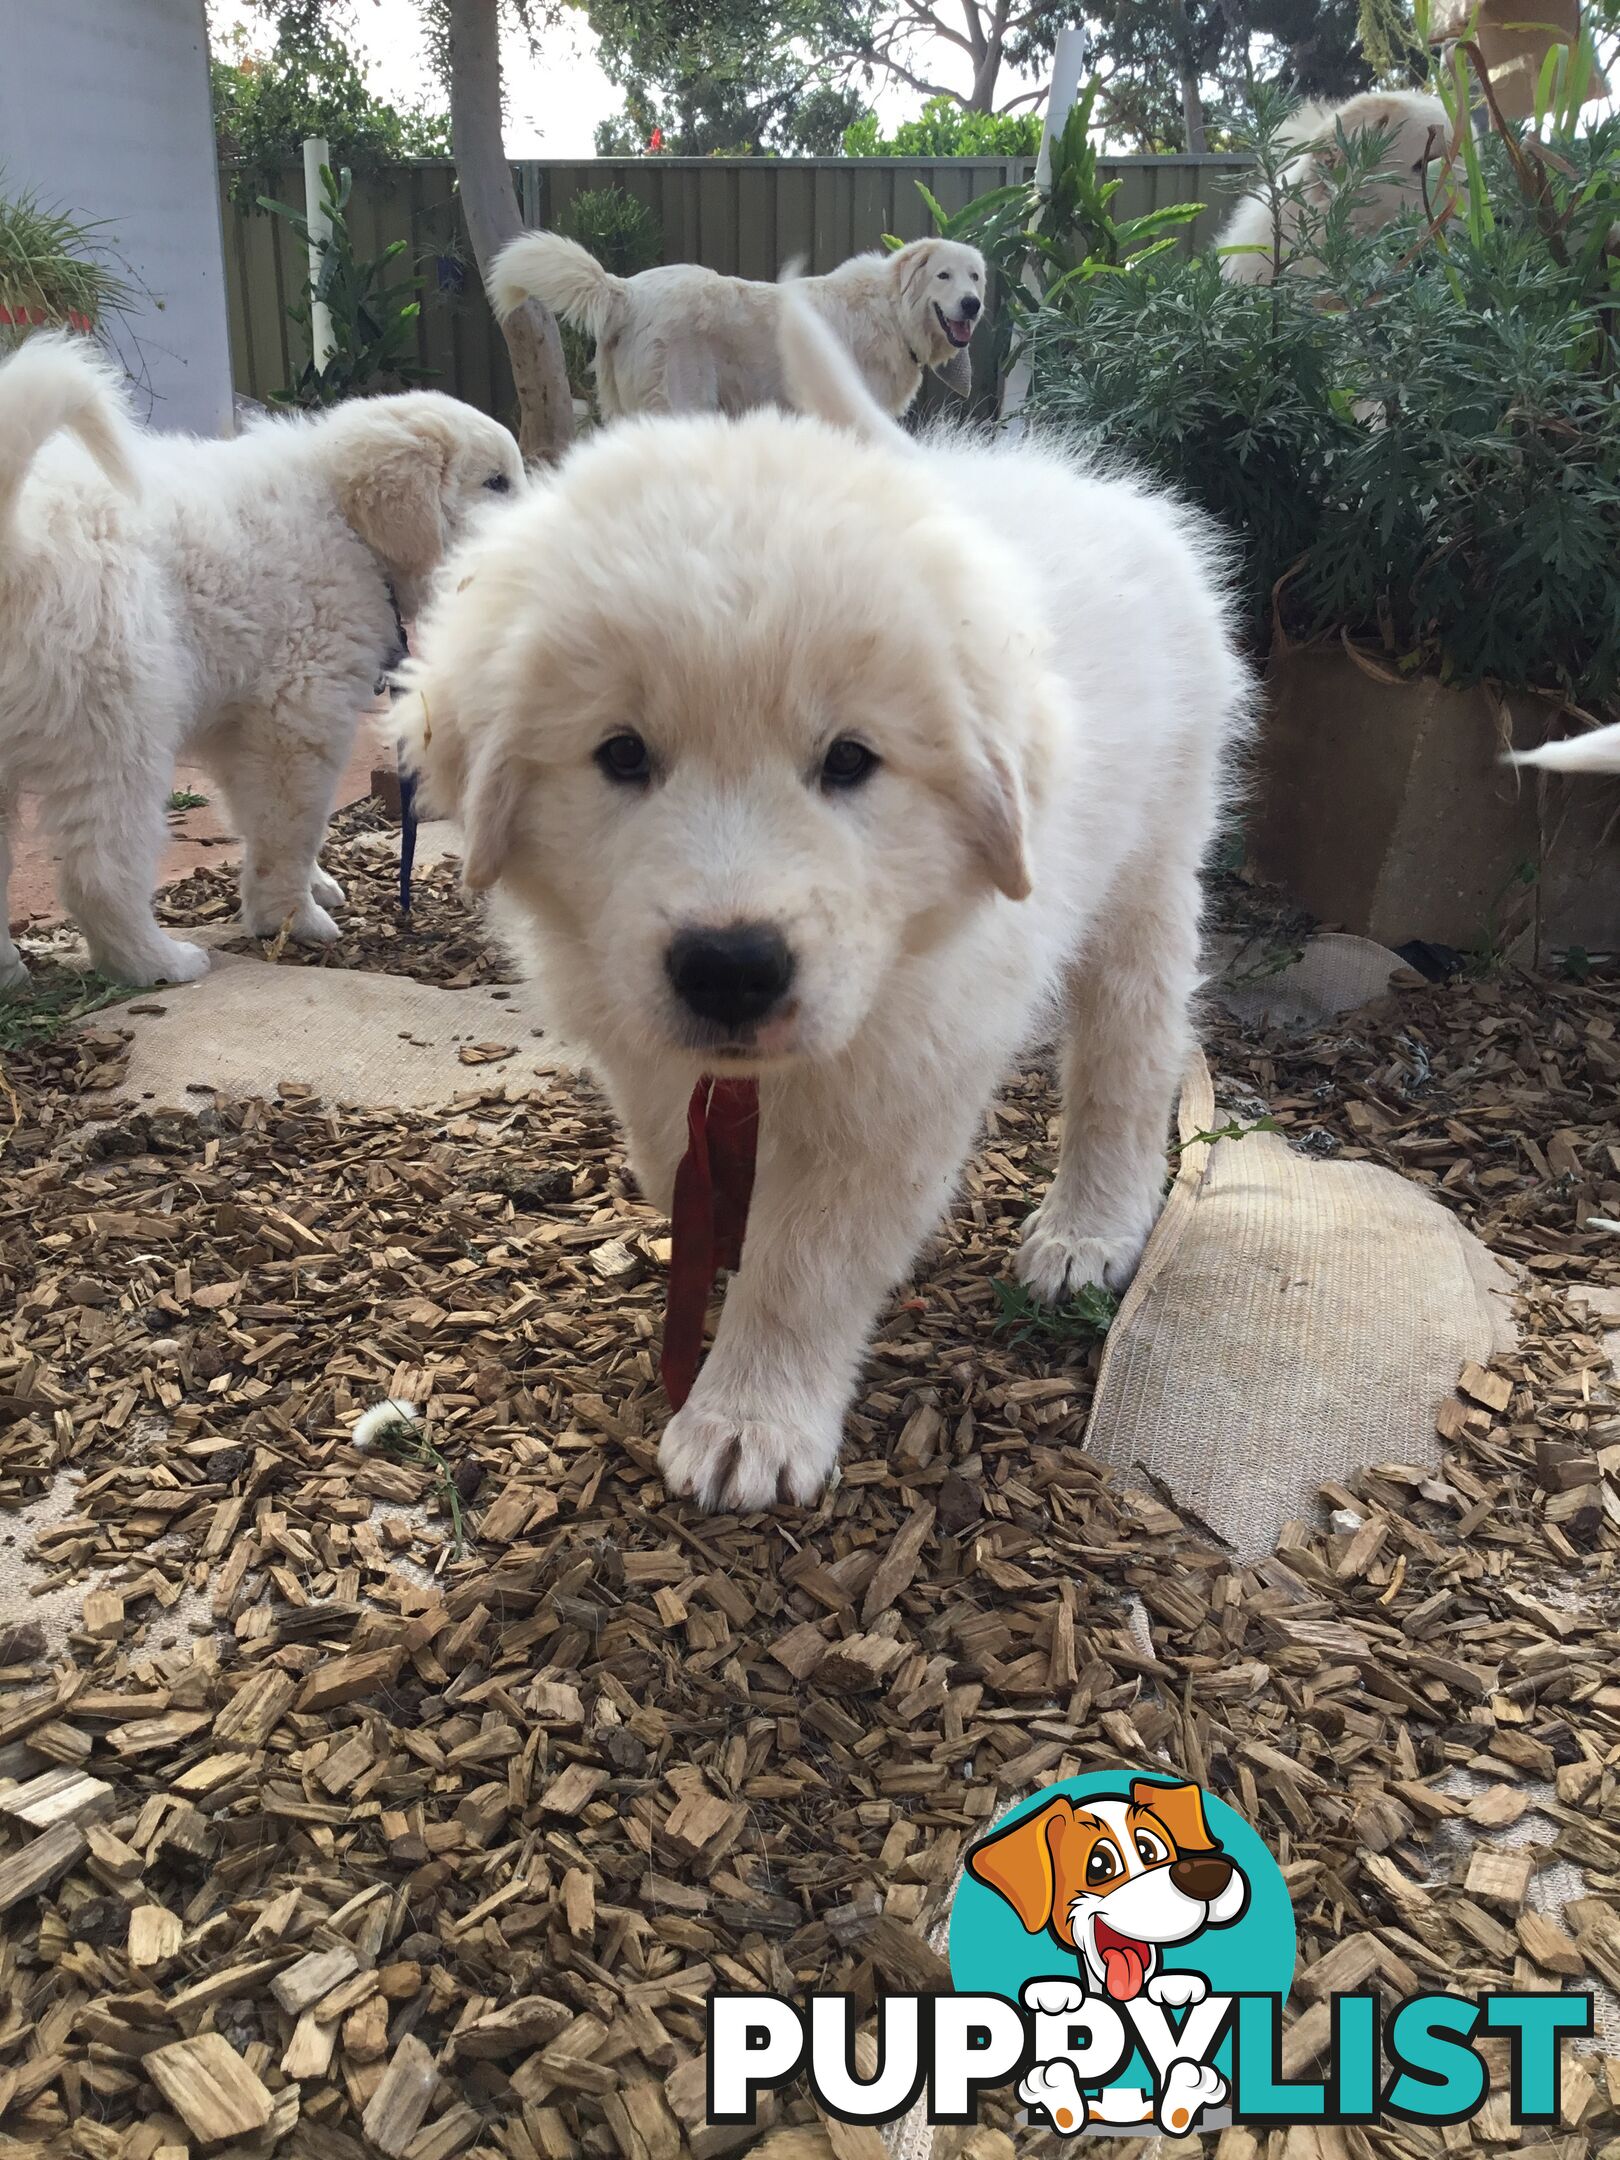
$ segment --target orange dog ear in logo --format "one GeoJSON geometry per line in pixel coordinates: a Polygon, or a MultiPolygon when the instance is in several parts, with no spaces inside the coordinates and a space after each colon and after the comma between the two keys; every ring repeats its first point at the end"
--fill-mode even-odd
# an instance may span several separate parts
{"type": "Polygon", "coordinates": [[[971,1850],[967,1862],[968,1872],[1008,1901],[1029,1933],[1044,1930],[1053,1918],[1056,1892],[1055,1845],[1074,1816],[1070,1801],[1061,1797],[971,1850]]]}
{"type": "Polygon", "coordinates": [[[1215,1851],[1217,1846],[1208,1829],[1199,1787],[1191,1783],[1163,1785],[1144,1780],[1132,1780],[1130,1791],[1131,1805],[1151,1812],[1167,1831],[1173,1848],[1181,1854],[1215,1851]]]}

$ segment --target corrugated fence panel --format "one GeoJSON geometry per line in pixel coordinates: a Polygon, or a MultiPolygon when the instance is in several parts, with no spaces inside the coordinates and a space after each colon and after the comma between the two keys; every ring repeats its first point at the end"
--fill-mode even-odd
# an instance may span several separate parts
{"type": "MultiPolygon", "coordinates": [[[[518,198],[531,225],[556,226],[580,192],[621,186],[648,206],[662,230],[665,261],[695,261],[728,275],[770,279],[791,259],[823,274],[851,254],[880,246],[885,232],[913,240],[933,231],[933,218],[916,184],[919,180],[949,213],[981,194],[1030,175],[1031,161],[843,159],[810,160],[634,159],[525,161],[513,166],[518,198]]],[[[509,418],[514,396],[504,345],[482,296],[457,204],[452,165],[430,160],[394,167],[356,182],[349,211],[358,249],[370,255],[403,238],[407,260],[424,279],[417,354],[436,386],[509,418]]],[[[305,333],[288,322],[286,309],[304,293],[305,253],[286,222],[232,202],[227,175],[224,198],[230,339],[237,390],[262,401],[289,382],[308,354],[305,333]]],[[[1211,241],[1227,211],[1247,160],[1212,157],[1104,159],[1103,175],[1121,179],[1115,215],[1131,217],[1177,201],[1208,204],[1180,244],[1188,248],[1211,241]]],[[[252,190],[302,203],[301,167],[255,178],[252,190]]]]}

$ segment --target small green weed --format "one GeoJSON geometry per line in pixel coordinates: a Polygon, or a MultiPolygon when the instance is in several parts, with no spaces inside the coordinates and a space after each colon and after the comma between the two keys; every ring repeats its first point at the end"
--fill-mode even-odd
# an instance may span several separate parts
{"type": "Polygon", "coordinates": [[[1172,1152],[1178,1154],[1193,1145],[1201,1143],[1211,1144],[1223,1140],[1241,1140],[1257,1133],[1273,1133],[1280,1130],[1274,1117],[1266,1115],[1248,1124],[1232,1119],[1210,1130],[1197,1132],[1184,1139],[1172,1143],[1172,1152]]]}
{"type": "Polygon", "coordinates": [[[406,1465],[425,1469],[433,1479],[433,1491],[449,1518],[452,1534],[452,1558],[461,1559],[468,1546],[462,1496],[450,1463],[416,1420],[402,1416],[385,1424],[372,1434],[370,1444],[406,1465]]]}
{"type": "Polygon", "coordinates": [[[140,994],[137,987],[109,982],[97,975],[59,968],[34,981],[25,991],[0,1001],[0,1053],[16,1054],[52,1042],[76,1021],[140,994]]]}
{"type": "Polygon", "coordinates": [[[170,794],[166,803],[166,809],[171,812],[181,812],[206,806],[209,800],[207,796],[188,789],[177,789],[170,794]]]}
{"type": "Polygon", "coordinates": [[[1011,1340],[1019,1344],[1042,1340],[1069,1346],[1094,1343],[1105,1337],[1118,1311],[1118,1297],[1100,1285],[1090,1283],[1060,1305],[1049,1306],[1036,1299],[1026,1285],[1004,1280],[992,1281],[998,1311],[992,1324],[995,1332],[1011,1331],[1011,1340]]]}

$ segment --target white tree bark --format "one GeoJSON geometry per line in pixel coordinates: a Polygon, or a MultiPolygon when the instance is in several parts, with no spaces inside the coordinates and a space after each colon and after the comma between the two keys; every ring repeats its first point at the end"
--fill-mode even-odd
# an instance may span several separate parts
{"type": "MultiPolygon", "coordinates": [[[[475,258],[486,284],[490,262],[523,227],[503,142],[498,0],[448,0],[451,131],[460,192],[475,258]]],[[[572,400],[558,326],[549,311],[533,300],[525,302],[503,326],[520,407],[519,447],[527,460],[556,461],[568,447],[573,431],[572,400]]]]}

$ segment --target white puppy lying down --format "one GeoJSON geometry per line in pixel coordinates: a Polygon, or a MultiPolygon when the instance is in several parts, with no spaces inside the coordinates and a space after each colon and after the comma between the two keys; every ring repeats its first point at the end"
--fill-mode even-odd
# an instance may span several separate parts
{"type": "MultiPolygon", "coordinates": [[[[530,232],[509,243],[493,265],[490,294],[502,320],[527,298],[536,298],[595,338],[598,399],[605,419],[649,412],[743,412],[768,403],[788,403],[777,345],[784,286],[726,276],[696,264],[673,264],[625,278],[612,275],[583,248],[558,233],[530,232]]],[[[947,371],[965,356],[984,303],[986,267],[980,252],[959,242],[924,238],[889,254],[867,253],[849,259],[828,275],[797,280],[793,289],[820,314],[851,353],[873,397],[891,414],[903,413],[919,392],[925,365],[947,371]]],[[[966,395],[970,376],[954,377],[953,386],[966,395]]]]}
{"type": "Polygon", "coordinates": [[[640,422],[610,431],[455,558],[424,620],[401,718],[432,796],[464,821],[466,879],[516,902],[561,1026],[590,1046],[648,1196],[669,1206],[689,1094],[700,1074],[758,1076],[760,1151],[746,1243],[705,1368],[663,1437],[660,1460],[670,1490],[740,1510],[816,1496],[833,1467],[863,1352],[880,1306],[944,1211],[988,1100],[1012,1057],[1061,1009],[1065,1111],[1057,1176],[1026,1229],[1019,1272],[1043,1298],[1130,1277],[1161,1202],[1168,1116],[1190,1044],[1188,1005],[1197,978],[1201,869],[1250,693],[1207,544],[1182,511],[1130,484],[1089,474],[1056,445],[911,444],[871,403],[833,339],[793,301],[783,351],[796,399],[818,416],[640,422]]]}
{"type": "Polygon", "coordinates": [[[86,935],[95,968],[119,981],[192,980],[207,971],[206,953],[159,930],[150,908],[175,757],[185,748],[220,778],[244,843],[242,917],[252,931],[326,942],[340,935],[325,907],[343,896],[315,859],[360,715],[398,649],[390,579],[404,611],[476,506],[522,483],[522,466],[511,434],[473,409],[435,392],[353,401],[322,417],[272,420],[227,443],[141,433],[129,419],[118,380],[83,341],[36,337],[0,368],[0,940],[0,993],[27,978],[5,925],[6,825],[18,791],[35,790],[58,857],[62,899],[86,935]]]}

